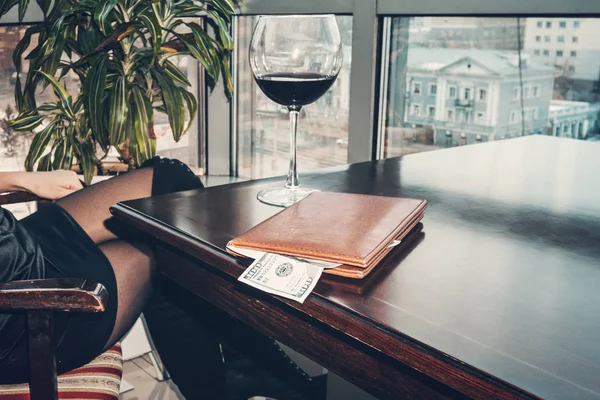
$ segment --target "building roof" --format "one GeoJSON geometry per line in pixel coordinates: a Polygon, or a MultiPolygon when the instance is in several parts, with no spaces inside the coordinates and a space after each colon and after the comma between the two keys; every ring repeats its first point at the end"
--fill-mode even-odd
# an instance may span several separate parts
{"type": "MultiPolygon", "coordinates": [[[[506,51],[474,49],[432,48],[411,47],[408,52],[408,68],[433,72],[438,72],[449,66],[457,63],[463,60],[468,60],[480,65],[498,75],[505,76],[511,76],[519,73],[518,53],[513,51],[506,51]]],[[[523,67],[523,71],[528,74],[535,73],[542,73],[553,74],[554,68],[531,62],[528,58],[528,54],[522,52],[523,67]]]]}
{"type": "Polygon", "coordinates": [[[554,118],[560,116],[565,117],[569,117],[577,114],[588,113],[596,113],[600,112],[600,103],[593,103],[572,101],[560,100],[552,100],[550,104],[549,111],[549,117],[554,118]]]}

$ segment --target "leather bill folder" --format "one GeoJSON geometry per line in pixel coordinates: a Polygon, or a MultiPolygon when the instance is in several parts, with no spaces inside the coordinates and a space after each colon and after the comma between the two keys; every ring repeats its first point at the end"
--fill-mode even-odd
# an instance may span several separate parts
{"type": "Polygon", "coordinates": [[[334,268],[325,269],[324,272],[349,278],[361,279],[368,275],[377,265],[422,219],[427,202],[423,200],[344,193],[316,192],[259,224],[227,244],[228,252],[239,256],[237,249],[274,253],[341,264],[334,268]]]}

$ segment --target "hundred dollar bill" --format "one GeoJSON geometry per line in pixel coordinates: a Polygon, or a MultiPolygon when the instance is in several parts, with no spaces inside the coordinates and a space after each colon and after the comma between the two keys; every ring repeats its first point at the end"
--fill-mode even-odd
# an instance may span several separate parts
{"type": "Polygon", "coordinates": [[[324,269],[298,259],[270,253],[265,253],[263,256],[253,262],[238,279],[240,281],[265,292],[280,296],[303,303],[314,288],[324,269]]]}

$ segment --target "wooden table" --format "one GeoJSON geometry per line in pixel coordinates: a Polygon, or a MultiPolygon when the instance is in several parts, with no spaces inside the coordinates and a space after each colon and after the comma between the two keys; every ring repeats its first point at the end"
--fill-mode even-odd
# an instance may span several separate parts
{"type": "Polygon", "coordinates": [[[324,277],[303,305],[262,293],[235,281],[247,264],[227,255],[224,249],[227,241],[281,210],[257,202],[256,193],[261,189],[283,184],[282,178],[246,182],[118,204],[113,210],[114,214],[160,239],[160,271],[173,281],[296,350],[380,398],[501,398],[600,399],[600,164],[600,144],[537,136],[437,151],[328,169],[301,177],[303,184],[323,190],[428,199],[429,204],[421,233],[415,233],[403,248],[391,254],[373,275],[360,282],[324,277]]]}

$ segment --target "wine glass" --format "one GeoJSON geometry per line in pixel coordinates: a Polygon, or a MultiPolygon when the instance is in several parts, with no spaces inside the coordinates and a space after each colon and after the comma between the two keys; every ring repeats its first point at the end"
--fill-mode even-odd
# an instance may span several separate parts
{"type": "Polygon", "coordinates": [[[273,101],[288,108],[290,120],[290,164],[285,187],[259,191],[257,198],[265,204],[287,207],[299,201],[315,190],[299,186],[296,162],[296,137],[298,117],[302,107],[316,101],[332,86],[342,66],[342,43],[336,20],[334,15],[287,15],[283,16],[261,16],[253,33],[249,51],[249,62],[256,82],[266,96],[273,101]]]}

